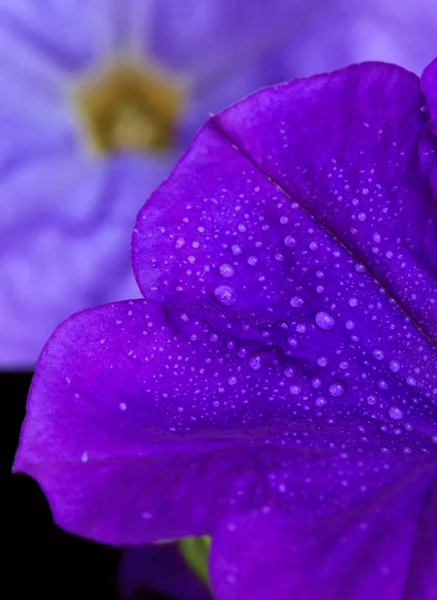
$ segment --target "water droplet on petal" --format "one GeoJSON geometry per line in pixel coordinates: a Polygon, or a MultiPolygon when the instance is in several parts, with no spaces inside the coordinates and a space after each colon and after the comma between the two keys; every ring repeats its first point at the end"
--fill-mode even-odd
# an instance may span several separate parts
{"type": "Polygon", "coordinates": [[[298,296],[295,296],[290,299],[290,303],[291,307],[295,308],[299,308],[303,306],[305,303],[304,299],[302,297],[298,296]]]}
{"type": "Polygon", "coordinates": [[[328,360],[326,356],[322,356],[316,359],[318,360],[316,361],[319,366],[324,367],[328,364],[328,360]]]}
{"type": "Polygon", "coordinates": [[[400,369],[400,364],[398,361],[394,360],[392,360],[389,365],[390,370],[394,373],[397,373],[400,369]]]}
{"type": "Polygon", "coordinates": [[[294,384],[290,386],[289,391],[291,395],[298,395],[301,391],[301,387],[298,385],[294,385],[294,384]]]}
{"type": "Polygon", "coordinates": [[[383,351],[379,349],[375,349],[372,353],[373,358],[374,358],[377,360],[383,360],[384,356],[384,352],[383,351]]]}
{"type": "Polygon", "coordinates": [[[299,347],[299,343],[297,339],[295,338],[289,337],[288,339],[287,337],[287,342],[291,349],[296,349],[299,347]]]}
{"type": "Polygon", "coordinates": [[[345,386],[343,383],[339,382],[333,382],[329,387],[329,393],[334,397],[338,397],[342,396],[345,391],[345,386]]]}
{"type": "Polygon", "coordinates": [[[262,365],[262,361],[260,356],[258,355],[254,356],[249,359],[249,366],[255,371],[259,370],[260,369],[262,365]]]}
{"type": "Polygon", "coordinates": [[[295,247],[297,245],[297,241],[296,240],[293,236],[289,235],[287,235],[284,239],[284,244],[286,247],[291,248],[295,247]]]}
{"type": "Polygon", "coordinates": [[[395,420],[399,420],[403,418],[404,414],[404,412],[398,408],[396,407],[390,407],[388,411],[390,417],[395,420]]]}
{"type": "Polygon", "coordinates": [[[247,264],[250,266],[256,266],[256,265],[258,262],[258,258],[255,256],[249,256],[247,260],[247,264]]]}
{"type": "Polygon", "coordinates": [[[225,285],[220,285],[215,288],[214,292],[214,296],[217,301],[224,306],[228,306],[229,307],[235,305],[238,299],[237,293],[236,293],[235,289],[229,286],[225,285]]]}
{"type": "Polygon", "coordinates": [[[230,265],[226,263],[225,263],[221,265],[220,264],[219,271],[221,276],[225,278],[229,278],[234,276],[235,272],[235,269],[230,265]]]}
{"type": "Polygon", "coordinates": [[[317,313],[315,317],[315,321],[317,325],[320,329],[328,331],[333,329],[335,325],[335,319],[328,313],[324,311],[321,311],[317,313]]]}

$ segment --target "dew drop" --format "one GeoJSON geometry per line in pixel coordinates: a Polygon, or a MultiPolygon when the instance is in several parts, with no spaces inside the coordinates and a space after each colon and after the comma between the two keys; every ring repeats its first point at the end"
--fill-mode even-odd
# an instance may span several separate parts
{"type": "Polygon", "coordinates": [[[225,285],[220,285],[215,288],[214,292],[214,296],[217,301],[224,306],[231,306],[235,305],[238,299],[237,293],[236,293],[235,289],[229,286],[225,285]]]}
{"type": "Polygon", "coordinates": [[[220,264],[219,271],[220,275],[225,278],[229,278],[233,277],[235,273],[235,269],[230,265],[226,263],[225,263],[221,265],[220,264]]]}
{"type": "Polygon", "coordinates": [[[390,370],[394,373],[397,373],[400,369],[400,364],[398,361],[394,360],[392,360],[389,365],[390,370]]]}
{"type": "Polygon", "coordinates": [[[345,391],[345,386],[343,383],[339,382],[333,382],[329,387],[329,393],[334,397],[338,397],[342,396],[345,391]]]}
{"type": "Polygon", "coordinates": [[[299,343],[297,339],[296,338],[288,337],[287,340],[288,345],[293,349],[297,349],[299,347],[299,343]]]}
{"type": "Polygon", "coordinates": [[[255,256],[250,256],[249,258],[248,256],[247,263],[248,265],[253,267],[257,265],[258,261],[258,258],[255,256]]]}
{"type": "Polygon", "coordinates": [[[403,411],[396,407],[390,407],[388,411],[390,417],[395,420],[399,420],[403,418],[404,414],[403,411]]]}
{"type": "Polygon", "coordinates": [[[315,321],[317,325],[320,329],[328,331],[333,329],[335,325],[335,319],[328,313],[324,311],[321,311],[317,313],[315,317],[315,321]]]}
{"type": "Polygon", "coordinates": [[[295,296],[290,299],[290,306],[294,308],[299,308],[303,306],[304,306],[305,302],[303,298],[299,296],[295,296]]]}
{"type": "Polygon", "coordinates": [[[287,235],[284,239],[284,245],[289,248],[292,248],[296,246],[297,244],[297,240],[292,236],[291,235],[287,235]]]}
{"type": "Polygon", "coordinates": [[[289,393],[292,395],[296,395],[300,394],[301,390],[301,387],[298,385],[294,385],[294,384],[289,387],[289,393]]]}
{"type": "Polygon", "coordinates": [[[261,357],[258,355],[254,356],[249,359],[249,366],[255,371],[259,370],[261,368],[262,364],[261,357]]]}
{"type": "Polygon", "coordinates": [[[384,353],[382,350],[378,349],[374,349],[372,353],[373,358],[374,358],[379,361],[384,359],[384,353]]]}

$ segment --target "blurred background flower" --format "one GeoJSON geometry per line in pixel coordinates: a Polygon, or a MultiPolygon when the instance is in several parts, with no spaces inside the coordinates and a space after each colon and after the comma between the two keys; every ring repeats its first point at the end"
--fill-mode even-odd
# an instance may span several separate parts
{"type": "Polygon", "coordinates": [[[216,111],[261,86],[367,59],[391,60],[419,72],[430,59],[435,48],[436,3],[430,1],[360,0],[95,0],[81,3],[71,0],[0,0],[0,205],[0,369],[32,368],[45,340],[57,324],[73,312],[89,306],[138,295],[130,264],[130,236],[138,209],[168,172],[208,113],[216,111]]]}

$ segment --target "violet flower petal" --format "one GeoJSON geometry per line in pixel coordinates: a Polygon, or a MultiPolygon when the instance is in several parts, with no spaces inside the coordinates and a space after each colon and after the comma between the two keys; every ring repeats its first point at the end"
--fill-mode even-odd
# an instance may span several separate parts
{"type": "Polygon", "coordinates": [[[425,70],[422,77],[422,88],[427,100],[427,105],[425,108],[429,109],[430,119],[430,127],[437,136],[437,57],[425,70]]]}
{"type": "MultiPolygon", "coordinates": [[[[219,599],[236,600],[242,597],[258,600],[268,597],[331,600],[338,598],[349,600],[364,600],[371,597],[387,600],[431,600],[437,596],[436,570],[437,566],[436,547],[437,494],[436,469],[432,472],[419,471],[404,477],[398,472],[392,476],[399,478],[394,488],[382,490],[367,501],[341,506],[344,491],[324,488],[320,495],[308,496],[308,489],[296,488],[296,499],[301,506],[286,518],[282,515],[255,511],[224,523],[213,539],[211,561],[211,583],[219,599]],[[326,501],[330,495],[332,509],[326,501]]],[[[384,471],[396,469],[395,463],[390,460],[380,465],[384,471]]],[[[324,474],[314,470],[311,474],[324,480],[324,474]]],[[[357,470],[356,477],[357,491],[362,483],[357,470]]],[[[380,476],[377,471],[371,477],[380,476]]]]}
{"type": "Polygon", "coordinates": [[[120,567],[119,580],[119,586],[121,595],[124,600],[139,600],[143,597],[147,599],[147,591],[157,592],[175,600],[211,600],[211,595],[206,586],[188,566],[178,548],[177,543],[163,544],[128,548],[123,551],[120,567]]]}
{"type": "Polygon", "coordinates": [[[432,183],[435,148],[417,78],[395,66],[367,64],[261,91],[210,120],[172,174],[141,211],[133,239],[133,263],[145,300],[109,305],[75,315],[58,328],[43,352],[35,375],[15,468],[36,477],[49,499],[56,521],[68,530],[111,544],[136,544],[191,535],[212,534],[211,572],[213,589],[220,600],[265,598],[267,584],[273,597],[284,600],[290,597],[357,600],[362,598],[424,600],[435,597],[437,437],[436,311],[435,206],[432,183]]]}

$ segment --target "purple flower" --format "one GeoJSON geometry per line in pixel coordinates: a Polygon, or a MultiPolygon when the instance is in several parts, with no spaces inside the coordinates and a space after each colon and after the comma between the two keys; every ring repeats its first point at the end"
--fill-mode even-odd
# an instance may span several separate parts
{"type": "Polygon", "coordinates": [[[35,477],[48,497],[56,522],[67,530],[111,545],[139,544],[203,534],[213,536],[209,567],[212,591],[219,600],[260,599],[430,600],[437,596],[437,146],[435,135],[437,60],[419,77],[393,65],[372,62],[262,90],[209,120],[173,172],[141,210],[133,237],[133,267],[144,299],[111,304],[76,314],[56,329],[40,358],[29,397],[28,411],[14,468],[35,477]]]}
{"type": "Polygon", "coordinates": [[[130,272],[128,239],[138,208],[173,166],[175,158],[210,111],[216,111],[262,85],[367,59],[394,60],[419,72],[434,51],[436,5],[428,0],[399,2],[276,0],[156,0],[92,0],[78,10],[76,1],[36,3],[32,0],[0,0],[1,185],[0,332],[0,364],[4,367],[31,366],[51,331],[66,316],[84,307],[139,295],[130,272]]]}
{"type": "Polygon", "coordinates": [[[148,598],[147,591],[153,591],[178,600],[210,600],[211,596],[206,586],[188,566],[176,544],[161,544],[159,545],[127,548],[123,553],[120,567],[119,586],[121,595],[124,600],[138,600],[148,598]]]}

